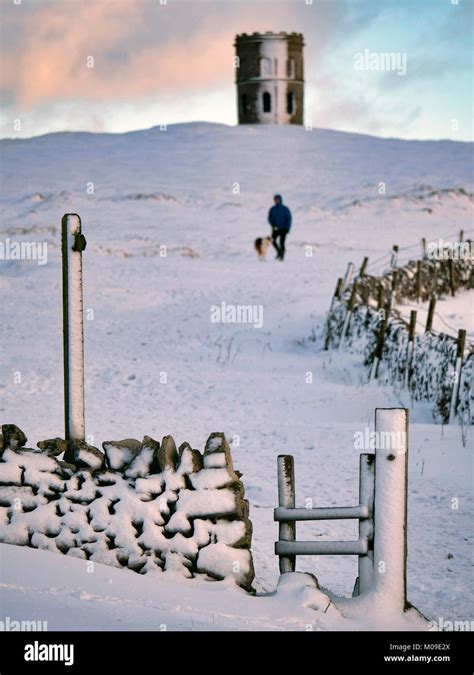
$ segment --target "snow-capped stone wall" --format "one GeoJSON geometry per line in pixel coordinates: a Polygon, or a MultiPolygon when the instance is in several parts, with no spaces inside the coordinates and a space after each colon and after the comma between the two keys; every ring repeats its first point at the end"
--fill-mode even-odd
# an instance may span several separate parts
{"type": "MultiPolygon", "coordinates": [[[[415,335],[412,355],[409,367],[408,388],[414,400],[423,400],[433,403],[433,417],[439,421],[448,422],[455,372],[457,341],[452,335],[429,333],[415,335]]],[[[382,277],[365,276],[355,279],[356,288],[353,299],[353,308],[344,341],[344,348],[362,355],[369,373],[372,367],[380,331],[384,318],[378,307],[380,300],[380,285],[383,289],[382,308],[387,308],[394,271],[390,271],[382,277]]],[[[447,261],[421,261],[419,266],[421,274],[421,300],[450,295],[453,279],[456,288],[474,288],[474,261],[467,259],[452,260],[451,269],[447,261]]],[[[406,324],[395,310],[391,310],[387,321],[377,378],[381,383],[402,386],[406,377],[408,332],[406,324]]],[[[474,351],[468,345],[461,372],[457,414],[461,424],[474,424],[474,394],[472,388],[472,379],[474,367],[474,351]]],[[[338,348],[353,287],[352,285],[334,305],[327,323],[327,347],[338,348]]],[[[397,301],[404,299],[416,300],[419,288],[417,277],[417,263],[413,260],[404,267],[397,270],[397,301]]]]}
{"type": "Polygon", "coordinates": [[[372,299],[377,301],[380,284],[383,288],[385,299],[387,299],[391,289],[394,275],[396,272],[396,296],[401,299],[417,300],[419,290],[421,300],[426,301],[433,297],[450,296],[452,284],[455,289],[474,287],[474,261],[466,257],[441,260],[415,260],[407,262],[404,266],[391,269],[381,277],[368,275],[356,278],[358,302],[366,304],[372,299]],[[418,269],[420,275],[418,279],[418,269]]]}
{"type": "Polygon", "coordinates": [[[69,445],[59,438],[38,443],[38,449],[25,448],[27,438],[16,425],[3,425],[0,439],[0,542],[44,549],[118,567],[126,567],[141,573],[171,572],[188,578],[201,574],[213,579],[232,579],[243,588],[250,591],[254,575],[251,549],[252,529],[240,474],[234,470],[230,449],[223,433],[210,434],[203,454],[183,442],[178,451],[172,436],[165,436],[160,444],[146,435],[142,442],[133,439],[103,442],[104,452],[79,441],[69,445]]]}

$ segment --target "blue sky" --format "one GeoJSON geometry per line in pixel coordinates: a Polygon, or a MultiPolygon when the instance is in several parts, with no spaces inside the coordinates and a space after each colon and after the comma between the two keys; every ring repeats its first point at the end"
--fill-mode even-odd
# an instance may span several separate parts
{"type": "Polygon", "coordinates": [[[233,65],[233,42],[235,33],[272,30],[299,31],[305,35],[306,118],[315,126],[385,136],[408,138],[451,138],[457,140],[472,140],[472,72],[473,0],[315,0],[225,0],[165,0],[106,0],[15,0],[1,0],[1,78],[2,104],[0,136],[31,136],[59,130],[124,131],[166,123],[200,120],[236,124],[236,113],[233,65]],[[366,50],[372,53],[393,52],[405,55],[408,72],[400,77],[395,71],[355,70],[354,56],[366,50]]]}

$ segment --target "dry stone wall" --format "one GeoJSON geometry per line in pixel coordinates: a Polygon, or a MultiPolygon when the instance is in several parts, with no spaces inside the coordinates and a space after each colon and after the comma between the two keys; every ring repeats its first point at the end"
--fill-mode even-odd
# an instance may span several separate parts
{"type": "Polygon", "coordinates": [[[251,590],[254,573],[251,550],[252,527],[240,473],[234,470],[230,449],[223,433],[210,434],[203,453],[184,443],[177,449],[172,436],[165,436],[160,444],[146,435],[141,443],[134,439],[103,442],[103,451],[79,441],[68,444],[60,438],[40,442],[37,449],[25,448],[27,438],[16,425],[3,425],[0,439],[0,542],[34,547],[119,567],[125,567],[142,574],[167,572],[188,578],[203,574],[212,579],[232,579],[245,590],[251,590]]]}
{"type": "MultiPolygon", "coordinates": [[[[380,337],[382,326],[386,320],[377,378],[380,382],[402,387],[406,379],[407,365],[409,370],[408,388],[413,399],[427,401],[432,404],[433,417],[436,421],[448,422],[455,376],[457,341],[453,336],[428,332],[415,335],[410,363],[407,363],[408,326],[392,308],[392,304],[404,300],[416,300],[418,296],[424,301],[432,297],[450,296],[452,289],[474,289],[474,259],[455,259],[450,261],[429,260],[411,261],[403,267],[391,270],[381,277],[367,275],[359,276],[334,304],[327,321],[326,348],[338,348],[351,301],[352,309],[343,344],[345,349],[362,355],[364,364],[370,374],[380,337]]],[[[474,424],[474,394],[472,385],[474,366],[474,345],[467,345],[461,372],[457,413],[458,420],[463,425],[474,424]]]]}

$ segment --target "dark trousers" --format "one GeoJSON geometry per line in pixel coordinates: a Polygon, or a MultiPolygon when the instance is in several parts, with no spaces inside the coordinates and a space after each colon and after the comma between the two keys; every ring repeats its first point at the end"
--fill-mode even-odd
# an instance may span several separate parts
{"type": "Polygon", "coordinates": [[[282,229],[274,228],[272,234],[272,243],[275,248],[277,252],[277,258],[283,260],[285,253],[285,241],[288,231],[282,229]]]}

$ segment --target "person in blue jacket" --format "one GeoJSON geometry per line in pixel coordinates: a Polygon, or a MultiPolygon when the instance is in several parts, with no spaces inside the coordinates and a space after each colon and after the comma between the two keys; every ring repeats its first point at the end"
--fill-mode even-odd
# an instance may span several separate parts
{"type": "Polygon", "coordinates": [[[272,242],[277,252],[276,259],[283,261],[285,253],[285,239],[290,230],[291,226],[292,218],[290,210],[283,204],[281,195],[278,194],[274,196],[274,206],[269,210],[268,221],[272,228],[272,242]]]}

